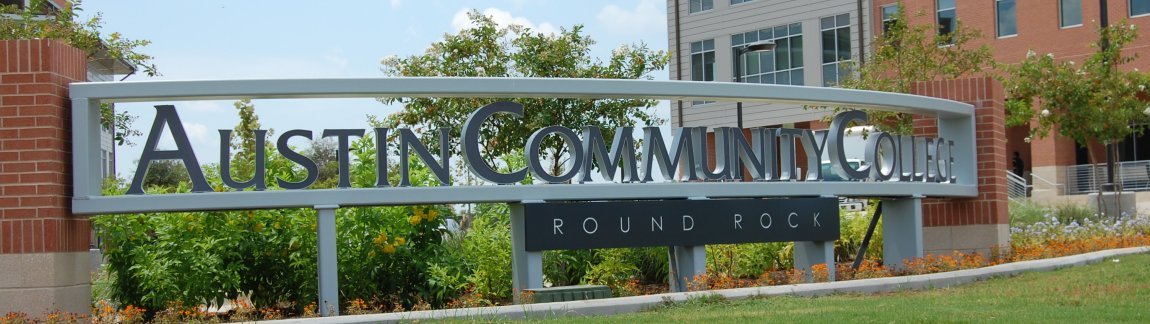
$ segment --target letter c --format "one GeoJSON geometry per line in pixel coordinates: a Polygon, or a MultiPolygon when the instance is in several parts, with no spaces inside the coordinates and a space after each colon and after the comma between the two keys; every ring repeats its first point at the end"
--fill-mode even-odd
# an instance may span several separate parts
{"type": "Polygon", "coordinates": [[[464,124],[461,136],[461,150],[465,163],[473,174],[487,181],[499,184],[513,184],[523,180],[527,172],[526,168],[509,173],[499,173],[484,161],[480,148],[480,131],[485,120],[497,113],[508,113],[519,117],[523,117],[523,105],[512,102],[503,101],[487,105],[477,110],[471,114],[464,124]]]}

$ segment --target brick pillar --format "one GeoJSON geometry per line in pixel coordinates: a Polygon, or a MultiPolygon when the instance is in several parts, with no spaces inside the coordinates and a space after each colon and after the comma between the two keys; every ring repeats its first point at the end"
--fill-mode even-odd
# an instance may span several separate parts
{"type": "Polygon", "coordinates": [[[71,143],[68,83],[86,80],[86,56],[82,51],[53,40],[0,40],[0,314],[18,310],[36,318],[51,309],[84,314],[90,313],[90,226],[88,218],[71,215],[71,143]]]}
{"type": "MultiPolygon", "coordinates": [[[[1005,114],[1002,86],[989,76],[964,79],[932,81],[916,85],[914,92],[916,94],[958,101],[973,105],[975,109],[978,187],[979,195],[975,198],[953,199],[925,199],[923,207],[923,221],[924,253],[948,254],[954,251],[977,252],[988,253],[993,247],[1004,248],[1009,247],[1009,221],[1006,176],[1009,166],[1006,144],[1005,114]]],[[[937,136],[937,119],[915,117],[915,135],[937,136]]]]}

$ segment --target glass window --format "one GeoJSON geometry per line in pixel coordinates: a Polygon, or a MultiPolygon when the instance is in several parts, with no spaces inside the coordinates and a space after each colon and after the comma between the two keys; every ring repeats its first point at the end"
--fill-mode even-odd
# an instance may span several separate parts
{"type": "MultiPolygon", "coordinates": [[[[936,15],[938,27],[938,31],[937,35],[942,36],[949,36],[957,27],[955,3],[955,0],[936,0],[936,15]]],[[[944,45],[954,43],[948,37],[944,37],[939,43],[944,45]]]]}
{"type": "Polygon", "coordinates": [[[996,18],[997,36],[1000,37],[1017,35],[1017,20],[1015,0],[996,0],[996,18]]]}
{"type": "MultiPolygon", "coordinates": [[[[691,75],[692,81],[714,81],[714,67],[715,57],[714,40],[705,40],[691,43],[691,65],[692,71],[691,75]]],[[[703,104],[708,102],[700,101],[694,101],[693,104],[703,104]]]]}
{"type": "Polygon", "coordinates": [[[1129,0],[1130,16],[1136,16],[1150,14],[1150,0],[1129,0]]]}
{"type": "Polygon", "coordinates": [[[749,2],[753,1],[755,0],[730,0],[730,4],[732,5],[749,2]]]}
{"type": "Polygon", "coordinates": [[[823,86],[833,86],[838,84],[842,77],[847,76],[846,66],[845,62],[851,60],[851,31],[849,14],[842,14],[832,17],[826,17],[821,19],[820,23],[821,27],[822,51],[822,64],[823,86]]]}
{"type": "Polygon", "coordinates": [[[886,34],[894,23],[899,10],[898,3],[889,5],[881,7],[882,13],[882,17],[883,33],[886,34]]]}
{"type": "Polygon", "coordinates": [[[1082,25],[1082,13],[1081,0],[1060,0],[1059,6],[1060,20],[1060,27],[1066,27],[1077,26],[1082,25]]]}
{"type": "Polygon", "coordinates": [[[804,85],[803,68],[804,64],[802,50],[803,43],[800,22],[791,24],[733,35],[732,36],[732,54],[737,53],[736,49],[748,44],[764,41],[772,41],[776,44],[775,49],[771,51],[746,53],[733,59],[741,59],[742,79],[736,82],[799,85],[804,85]]]}
{"type": "Polygon", "coordinates": [[[689,13],[695,13],[709,10],[713,9],[713,0],[690,0],[689,9],[689,13]]]}

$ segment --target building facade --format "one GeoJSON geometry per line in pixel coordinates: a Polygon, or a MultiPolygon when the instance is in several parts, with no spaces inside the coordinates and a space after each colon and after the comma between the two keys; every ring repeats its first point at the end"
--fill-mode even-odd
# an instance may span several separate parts
{"type": "MultiPolygon", "coordinates": [[[[668,0],[669,47],[673,52],[670,79],[704,81],[735,81],[735,48],[759,40],[772,40],[778,45],[774,52],[743,54],[742,78],[737,81],[831,87],[838,76],[850,72],[836,69],[837,62],[862,59],[864,63],[871,41],[882,34],[884,25],[902,5],[909,24],[937,24],[939,33],[947,33],[961,25],[979,30],[982,35],[969,45],[989,45],[997,63],[1010,64],[1020,62],[1030,52],[1054,55],[1057,59],[1083,62],[1093,51],[1099,24],[1105,17],[1111,24],[1125,21],[1143,30],[1150,25],[1150,0],[1060,0],[1038,1],[996,0],[961,1],[953,0],[842,0],[805,1],[752,0],[668,0]],[[849,56],[842,45],[849,36],[849,56]],[[844,37],[838,30],[849,30],[844,37]]],[[[1056,134],[1041,138],[1029,138],[1029,126],[1006,128],[1005,158],[1010,167],[1017,163],[1023,173],[1012,183],[1012,197],[1025,197],[1047,203],[1070,201],[1084,203],[1100,182],[1105,182],[1105,170],[1097,165],[1106,161],[1102,145],[1081,146],[1056,134]]],[[[1126,190],[1138,192],[1138,200],[1150,201],[1150,138],[1139,136],[1130,138],[1117,146],[1120,164],[1119,180],[1126,190]]],[[[671,119],[674,126],[736,126],[738,118],[734,102],[672,102],[671,119]]],[[[816,120],[827,112],[795,106],[760,107],[747,105],[742,117],[744,128],[774,125],[817,126],[801,120],[816,120]]],[[[1150,37],[1141,37],[1124,49],[1126,53],[1145,57],[1150,56],[1150,37]]],[[[1122,65],[1120,69],[1150,69],[1150,60],[1143,59],[1122,65]]],[[[995,91],[1002,93],[1001,85],[995,91]]]]}
{"type": "MultiPolygon", "coordinates": [[[[814,86],[833,85],[844,72],[837,63],[850,60],[862,53],[873,33],[861,28],[871,15],[869,1],[847,0],[801,1],[727,0],[669,0],[668,5],[669,47],[674,55],[669,68],[672,80],[719,81],[736,81],[736,74],[742,74],[738,82],[814,86]],[[769,52],[752,52],[741,55],[742,73],[735,73],[735,48],[763,41],[773,41],[776,47],[769,52]]],[[[740,125],[735,102],[714,102],[684,101],[672,103],[671,122],[676,127],[700,126],[719,127],[740,125]]],[[[821,110],[810,110],[798,105],[778,105],[746,104],[742,118],[743,127],[796,124],[819,119],[828,112],[821,110]]]]}

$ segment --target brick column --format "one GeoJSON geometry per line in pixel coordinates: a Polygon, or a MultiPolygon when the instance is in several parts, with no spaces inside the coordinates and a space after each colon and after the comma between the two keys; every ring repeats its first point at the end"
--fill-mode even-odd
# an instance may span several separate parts
{"type": "MultiPolygon", "coordinates": [[[[956,199],[925,199],[923,207],[924,215],[923,223],[924,253],[948,254],[954,251],[977,252],[988,253],[993,247],[1004,248],[1009,247],[1009,222],[1006,174],[1009,165],[1006,144],[1005,113],[1002,86],[989,76],[965,79],[932,81],[916,85],[914,94],[954,100],[971,104],[975,107],[978,188],[979,194],[976,198],[956,199]]],[[[937,121],[933,118],[915,118],[915,135],[937,136],[937,121]]]]}
{"type": "Polygon", "coordinates": [[[86,80],[86,54],[79,50],[53,40],[0,40],[0,162],[0,314],[18,310],[36,318],[47,311],[56,310],[85,314],[90,313],[90,262],[89,258],[90,226],[88,218],[71,215],[71,142],[68,83],[86,80]]]}

